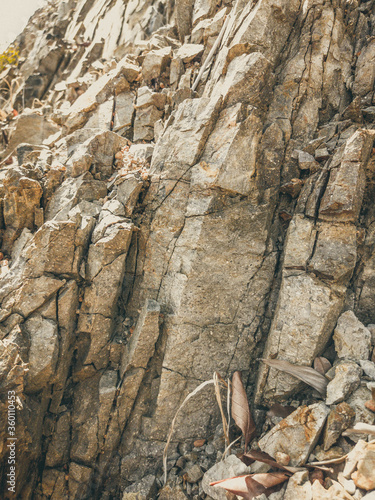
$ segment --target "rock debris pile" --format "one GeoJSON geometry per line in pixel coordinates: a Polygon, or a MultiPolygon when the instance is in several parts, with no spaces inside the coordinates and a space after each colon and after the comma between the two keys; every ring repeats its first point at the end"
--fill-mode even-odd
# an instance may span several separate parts
{"type": "MultiPolygon", "coordinates": [[[[225,446],[214,394],[208,388],[196,395],[178,415],[168,460],[168,483],[162,484],[162,456],[173,416],[186,396],[216,371],[226,379],[241,370],[257,426],[259,447],[281,463],[297,466],[349,455],[312,478],[311,468],[298,471],[270,500],[374,497],[374,445],[365,432],[343,435],[352,425],[374,425],[375,333],[375,123],[375,1],[329,0],[53,0],[37,11],[16,41],[20,54],[17,66],[8,66],[0,75],[1,111],[0,164],[0,421],[7,420],[9,390],[16,394],[17,497],[27,499],[187,499],[224,498],[225,491],[208,483],[250,470],[233,454],[220,463],[225,446]],[[259,362],[259,357],[310,367],[321,355],[333,365],[326,371],[327,393],[323,399],[294,376],[259,362]],[[272,414],[274,404],[293,406],[290,415],[272,414]]],[[[7,488],[8,428],[0,426],[1,489],[6,497],[13,498],[7,488]]],[[[264,464],[251,464],[251,472],[265,471],[264,464]]]]}

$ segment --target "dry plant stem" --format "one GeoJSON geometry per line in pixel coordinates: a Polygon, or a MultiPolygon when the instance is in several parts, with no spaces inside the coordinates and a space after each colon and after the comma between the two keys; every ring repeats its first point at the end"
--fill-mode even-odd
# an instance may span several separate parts
{"type": "Polygon", "coordinates": [[[348,429],[344,432],[343,433],[344,436],[349,435],[355,433],[365,433],[371,435],[375,435],[375,425],[366,424],[366,423],[359,422],[352,428],[348,429]]]}
{"type": "Polygon", "coordinates": [[[224,435],[227,446],[231,445],[230,444],[229,435],[229,430],[227,420],[224,413],[222,405],[220,390],[218,374],[215,371],[213,378],[214,382],[215,394],[216,398],[220,411],[222,420],[223,428],[224,435]]]}
{"type": "Polygon", "coordinates": [[[192,392],[186,396],[186,397],[178,409],[172,421],[170,429],[165,448],[163,454],[163,466],[164,474],[163,481],[165,486],[167,479],[167,456],[168,448],[170,443],[174,428],[177,417],[180,411],[191,398],[193,397],[206,386],[211,384],[215,384],[214,378],[210,380],[206,381],[201,384],[192,392]]]}
{"type": "Polygon", "coordinates": [[[240,435],[233,441],[229,444],[223,453],[222,456],[221,460],[223,460],[226,456],[231,448],[236,442],[240,440],[242,436],[240,435]]]}

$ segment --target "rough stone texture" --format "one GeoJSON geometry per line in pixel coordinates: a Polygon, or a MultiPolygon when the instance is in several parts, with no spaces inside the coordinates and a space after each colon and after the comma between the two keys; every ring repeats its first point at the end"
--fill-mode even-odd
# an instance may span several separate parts
{"type": "Polygon", "coordinates": [[[323,403],[317,403],[312,405],[301,407],[279,423],[259,441],[259,448],[274,457],[277,451],[286,452],[290,455],[290,466],[299,466],[304,464],[307,460],[310,453],[315,446],[325,423],[329,410],[323,403]]]}
{"type": "MultiPolygon", "coordinates": [[[[358,361],[369,374],[370,338],[364,325],[375,324],[374,139],[373,123],[374,43],[375,8],[371,2],[288,1],[231,2],[191,1],[55,0],[36,12],[19,38],[20,66],[5,69],[1,77],[15,82],[11,93],[1,84],[1,114],[0,224],[1,238],[0,291],[0,364],[4,391],[14,386],[21,403],[17,411],[18,459],[17,497],[47,499],[122,498],[125,488],[150,474],[159,479],[161,458],[172,417],[187,394],[218,371],[224,378],[241,369],[252,407],[287,399],[306,400],[305,388],[294,378],[261,364],[258,374],[256,359],[273,357],[309,367],[327,348],[333,333],[339,358],[347,363],[358,361]],[[225,21],[225,34],[194,93],[191,88],[225,21]],[[129,147],[131,161],[120,163],[129,147]]],[[[211,386],[188,402],[178,417],[171,446],[210,437],[220,418],[211,386]]],[[[351,395],[341,383],[340,395],[355,411],[355,421],[373,423],[374,415],[363,405],[372,395],[366,387],[350,383],[351,395]]],[[[186,489],[171,482],[160,493],[160,499],[204,496],[197,483],[186,483],[186,489]]],[[[328,446],[346,423],[337,428],[329,427],[328,446]]],[[[3,482],[7,455],[2,448],[0,455],[3,482]]],[[[294,482],[302,491],[307,481],[302,477],[294,482]]],[[[0,416],[6,418],[6,405],[0,400],[0,416]]],[[[212,466],[206,462],[197,464],[203,470],[212,466]]]]}
{"type": "Polygon", "coordinates": [[[332,408],[330,413],[328,417],[323,436],[323,446],[324,450],[328,450],[338,439],[343,431],[352,426],[354,422],[355,416],[355,412],[353,408],[345,402],[343,402],[332,408]]]}
{"type": "Polygon", "coordinates": [[[335,348],[339,358],[346,359],[351,359],[355,361],[368,360],[370,354],[371,342],[371,335],[369,331],[356,317],[353,311],[347,311],[341,315],[336,326],[333,338],[335,342],[335,348]]]}
{"type": "Polygon", "coordinates": [[[205,473],[203,478],[202,485],[204,492],[215,500],[226,500],[226,492],[221,488],[217,488],[210,486],[209,482],[218,481],[230,477],[250,473],[251,469],[248,467],[234,455],[230,455],[230,456],[221,461],[216,464],[205,473]]]}
{"type": "Polygon", "coordinates": [[[341,361],[335,368],[335,375],[332,381],[330,381],[327,387],[327,394],[326,403],[329,405],[338,403],[346,399],[360,384],[360,378],[362,371],[360,367],[356,363],[348,361],[341,361]]]}
{"type": "Polygon", "coordinates": [[[364,452],[358,462],[357,466],[357,470],[351,476],[355,483],[357,487],[369,491],[375,489],[375,443],[368,443],[366,448],[364,452]]]}

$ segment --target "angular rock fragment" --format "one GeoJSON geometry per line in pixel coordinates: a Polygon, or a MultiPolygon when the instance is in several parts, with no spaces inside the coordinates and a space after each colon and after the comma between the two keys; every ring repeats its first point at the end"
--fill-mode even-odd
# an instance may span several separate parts
{"type": "Polygon", "coordinates": [[[30,109],[26,109],[16,120],[15,127],[11,134],[8,146],[4,154],[6,156],[14,151],[20,144],[25,143],[33,145],[42,145],[43,141],[60,130],[60,128],[40,113],[30,109]]]}
{"type": "Polygon", "coordinates": [[[319,217],[324,220],[334,220],[346,222],[356,222],[361,207],[365,185],[365,173],[364,168],[371,152],[374,139],[374,133],[360,130],[352,135],[348,140],[345,147],[340,165],[331,169],[329,181],[325,192],[321,201],[319,212],[319,217]]]}
{"type": "Polygon", "coordinates": [[[342,314],[338,320],[333,337],[335,343],[335,347],[338,357],[342,359],[350,359],[355,361],[368,360],[370,354],[371,342],[371,335],[369,331],[356,317],[353,311],[347,311],[342,314]]]}
{"type": "Polygon", "coordinates": [[[165,47],[160,49],[151,51],[147,53],[143,61],[142,66],[142,74],[144,79],[146,83],[150,83],[154,80],[160,77],[165,70],[167,66],[170,61],[172,52],[170,47],[165,47]]]}
{"type": "Polygon", "coordinates": [[[301,170],[309,170],[313,172],[319,169],[321,167],[319,165],[312,155],[304,151],[298,151],[298,165],[301,170]]]}
{"type": "Polygon", "coordinates": [[[176,56],[182,60],[185,64],[190,62],[197,57],[203,53],[204,47],[203,45],[197,44],[188,44],[188,43],[183,45],[176,51],[176,56]]]}
{"type": "Polygon", "coordinates": [[[357,469],[351,476],[354,481],[356,486],[367,491],[375,490],[375,443],[368,443],[361,456],[359,460],[357,465],[357,469]]]}
{"type": "Polygon", "coordinates": [[[329,410],[324,403],[316,403],[312,405],[300,407],[294,412],[278,424],[259,441],[259,446],[261,450],[273,456],[280,451],[288,454],[290,458],[290,466],[299,466],[305,463],[318,440],[329,412],[329,410]]]}
{"type": "Polygon", "coordinates": [[[329,449],[339,438],[342,432],[353,425],[355,418],[355,412],[353,408],[345,402],[343,402],[332,408],[327,420],[326,426],[324,430],[323,441],[323,447],[325,451],[329,449]]]}
{"type": "Polygon", "coordinates": [[[293,500],[297,499],[304,500],[312,500],[312,487],[311,483],[309,479],[309,475],[307,470],[303,471],[297,472],[289,479],[286,491],[285,490],[284,500],[293,500]]]}
{"type": "Polygon", "coordinates": [[[329,405],[336,404],[346,399],[360,384],[360,378],[362,371],[358,365],[351,361],[342,361],[335,367],[335,375],[332,381],[327,385],[327,394],[326,403],[329,405]]]}

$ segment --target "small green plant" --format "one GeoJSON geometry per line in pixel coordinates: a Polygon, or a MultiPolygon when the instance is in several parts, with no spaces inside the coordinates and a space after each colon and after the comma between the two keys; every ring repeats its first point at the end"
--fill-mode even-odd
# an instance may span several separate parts
{"type": "Polygon", "coordinates": [[[10,46],[1,54],[0,55],[0,72],[2,72],[7,66],[11,65],[15,65],[18,63],[19,53],[19,48],[14,46],[10,46]]]}

